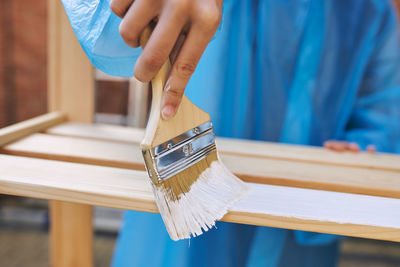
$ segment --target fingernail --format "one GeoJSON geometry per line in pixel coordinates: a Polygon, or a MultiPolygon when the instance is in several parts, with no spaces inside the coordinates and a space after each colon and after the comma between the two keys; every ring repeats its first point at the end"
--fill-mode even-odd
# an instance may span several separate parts
{"type": "Polygon", "coordinates": [[[169,78],[166,83],[164,87],[164,91],[169,91],[170,89],[170,79],[172,78],[169,78]]]}
{"type": "Polygon", "coordinates": [[[367,148],[367,152],[371,153],[375,153],[376,151],[376,147],[373,145],[368,145],[367,148]]]}
{"type": "Polygon", "coordinates": [[[357,143],[352,142],[348,144],[348,146],[349,150],[353,152],[357,152],[359,151],[359,147],[357,143]]]}
{"type": "Polygon", "coordinates": [[[162,110],[161,114],[163,119],[166,120],[167,120],[173,117],[175,113],[175,108],[171,105],[167,105],[163,107],[162,110]]]}

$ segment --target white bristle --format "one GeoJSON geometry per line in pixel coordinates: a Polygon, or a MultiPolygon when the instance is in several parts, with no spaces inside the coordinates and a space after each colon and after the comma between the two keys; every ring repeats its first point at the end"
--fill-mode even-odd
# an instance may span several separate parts
{"type": "Polygon", "coordinates": [[[218,160],[211,162],[210,167],[203,171],[197,180],[191,186],[189,192],[181,195],[179,199],[174,201],[169,198],[167,193],[163,187],[157,187],[153,185],[153,189],[157,204],[170,237],[175,241],[197,236],[210,229],[215,225],[215,221],[220,219],[227,213],[229,208],[237,201],[247,195],[250,189],[245,183],[233,174],[218,160]]]}

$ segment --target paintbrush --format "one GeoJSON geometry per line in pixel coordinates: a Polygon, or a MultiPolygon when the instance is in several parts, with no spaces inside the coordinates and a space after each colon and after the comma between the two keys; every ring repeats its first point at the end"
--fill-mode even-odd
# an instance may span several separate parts
{"type": "MultiPolygon", "coordinates": [[[[152,101],[150,114],[144,137],[141,146],[147,171],[151,180],[156,202],[170,237],[175,241],[200,235],[215,225],[215,221],[222,218],[227,212],[229,207],[235,202],[247,194],[249,190],[247,185],[228,170],[218,158],[215,142],[215,138],[209,114],[195,106],[188,98],[184,96],[175,116],[168,120],[163,120],[161,116],[161,100],[164,86],[170,70],[170,63],[169,58],[151,82],[152,86],[152,101]]],[[[151,26],[147,26],[140,36],[140,44],[144,48],[152,32],[151,26]]]]}

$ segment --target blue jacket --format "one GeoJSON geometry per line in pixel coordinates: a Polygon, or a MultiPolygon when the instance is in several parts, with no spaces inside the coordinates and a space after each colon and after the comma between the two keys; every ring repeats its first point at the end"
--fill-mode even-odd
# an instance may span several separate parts
{"type": "MultiPolygon", "coordinates": [[[[325,141],[331,139],[345,140],[359,143],[363,147],[373,143],[379,151],[400,152],[400,56],[398,32],[396,17],[389,0],[225,0],[222,26],[214,39],[209,45],[187,88],[186,94],[195,103],[210,113],[217,135],[242,138],[319,146],[325,141]]],[[[169,239],[159,215],[127,211],[113,260],[113,266],[324,266],[334,266],[337,249],[337,236],[218,222],[217,229],[189,241],[174,242],[169,239]]],[[[94,65],[108,74],[131,77],[135,60],[141,49],[127,48],[118,33],[119,18],[112,14],[107,0],[63,0],[74,30],[85,51],[94,65]]]]}

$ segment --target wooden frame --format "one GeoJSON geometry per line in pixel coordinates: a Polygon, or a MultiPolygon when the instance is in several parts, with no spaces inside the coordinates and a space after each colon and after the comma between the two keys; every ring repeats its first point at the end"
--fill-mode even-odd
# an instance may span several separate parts
{"type": "MultiPolygon", "coordinates": [[[[400,167],[398,156],[382,154],[378,156],[365,153],[356,154],[352,153],[338,153],[318,148],[295,146],[238,140],[221,139],[217,138],[217,145],[223,161],[234,173],[247,182],[307,188],[387,197],[400,198],[400,167]],[[247,147],[247,154],[243,154],[244,148],[247,147]],[[367,176],[368,182],[364,182],[367,176]]],[[[64,161],[145,171],[142,155],[138,144],[142,131],[137,129],[114,126],[65,123],[48,129],[45,133],[36,133],[9,145],[4,146],[1,151],[6,154],[64,161]],[[85,138],[75,136],[87,135],[85,138]],[[76,135],[70,137],[71,132],[76,135]],[[104,136],[96,139],[98,135],[104,136]],[[111,136],[107,141],[107,135],[111,136]]]]}
{"type": "MultiPolygon", "coordinates": [[[[70,121],[85,122],[92,122],[94,110],[94,83],[92,66],[77,41],[64,10],[60,1],[48,0],[48,111],[55,111],[59,110],[64,112],[70,121]]],[[[93,266],[93,253],[92,206],[59,201],[50,201],[50,214],[51,226],[50,230],[51,242],[51,266],[61,267],[74,266],[93,266]]]]}
{"type": "MultiPolygon", "coordinates": [[[[396,241],[400,241],[400,157],[386,154],[377,155],[344,153],[340,154],[318,148],[295,146],[238,140],[217,139],[222,159],[236,174],[252,184],[254,193],[234,207],[224,220],[232,222],[278,227],[396,241]],[[340,213],[330,217],[323,214],[325,209],[335,210],[331,198],[341,208],[340,213]],[[251,148],[250,152],[243,154],[241,147],[251,148]],[[340,193],[323,191],[317,189],[341,192],[340,193]],[[295,204],[296,208],[290,209],[295,204]]],[[[81,231],[91,233],[91,212],[86,208],[95,205],[151,212],[157,212],[143,164],[138,144],[143,130],[116,126],[75,123],[63,123],[65,117],[64,113],[54,112],[0,130],[1,153],[14,156],[0,156],[0,169],[6,170],[0,175],[1,193],[43,198],[52,200],[51,209],[57,218],[53,222],[52,241],[54,245],[61,241],[69,243],[77,242],[70,230],[76,226],[79,237],[84,236],[81,231]],[[74,226],[62,227],[72,217],[78,217],[86,221],[74,226]],[[52,160],[29,159],[39,158],[52,160]],[[76,211],[80,215],[73,215],[76,211]]],[[[91,249],[91,235],[87,234],[88,238],[84,248],[74,250],[75,246],[60,250],[54,249],[53,258],[60,259],[63,252],[67,259],[81,257],[87,259],[91,249]],[[72,257],[74,251],[78,254],[72,257]]]]}
{"type": "MultiPolygon", "coordinates": [[[[92,205],[152,212],[157,211],[138,144],[143,135],[143,130],[109,125],[93,125],[94,87],[92,68],[74,36],[60,2],[49,0],[49,110],[53,112],[0,130],[0,193],[46,199],[50,199],[51,225],[51,266],[93,266],[93,252],[92,205]]],[[[242,201],[233,206],[223,220],[231,222],[302,230],[395,241],[400,241],[400,157],[386,154],[373,155],[369,154],[337,153],[317,148],[218,138],[217,143],[222,159],[226,165],[253,188],[252,193],[242,201]]]]}

